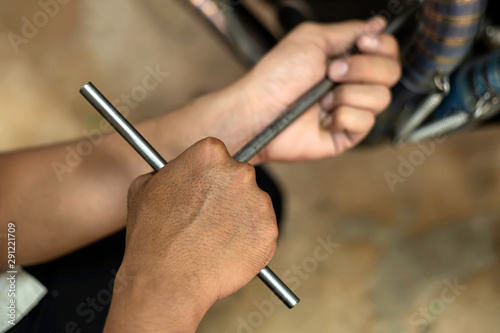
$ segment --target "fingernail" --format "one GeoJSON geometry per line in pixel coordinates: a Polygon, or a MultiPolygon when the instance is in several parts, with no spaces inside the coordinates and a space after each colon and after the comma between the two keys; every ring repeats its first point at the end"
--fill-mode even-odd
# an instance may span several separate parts
{"type": "Polygon", "coordinates": [[[349,68],[348,64],[346,60],[335,60],[330,66],[330,78],[334,80],[342,77],[347,73],[349,68]]]}
{"type": "Polygon", "coordinates": [[[321,124],[323,128],[329,128],[333,121],[333,117],[332,115],[328,115],[322,122],[321,124]]]}
{"type": "Polygon", "coordinates": [[[378,15],[371,18],[367,21],[367,27],[369,31],[374,32],[379,32],[386,26],[387,22],[387,20],[382,16],[378,15]]]}
{"type": "Polygon", "coordinates": [[[376,49],[380,45],[380,41],[378,37],[374,36],[362,36],[359,40],[359,42],[360,46],[371,49],[376,49]]]}
{"type": "Polygon", "coordinates": [[[331,91],[330,91],[323,97],[320,103],[321,103],[321,106],[322,110],[328,111],[329,110],[333,107],[334,103],[334,93],[331,91]]]}

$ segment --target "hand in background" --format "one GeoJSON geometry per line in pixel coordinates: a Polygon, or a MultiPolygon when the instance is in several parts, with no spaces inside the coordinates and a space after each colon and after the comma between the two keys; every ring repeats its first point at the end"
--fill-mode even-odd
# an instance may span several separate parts
{"type": "Polygon", "coordinates": [[[126,249],[123,262],[118,273],[132,280],[131,284],[119,292],[115,291],[106,328],[108,332],[130,332],[165,331],[194,332],[206,311],[214,302],[233,293],[248,283],[272,258],[276,249],[277,225],[270,197],[257,187],[253,166],[238,162],[231,158],[223,143],[215,139],[206,139],[197,143],[154,175],[145,175],[135,180],[129,189],[126,249]]]}
{"type": "Polygon", "coordinates": [[[254,136],[275,119],[296,100],[326,76],[335,82],[342,83],[324,97],[321,102],[309,110],[265,148],[253,162],[279,161],[293,161],[315,159],[337,155],[354,146],[366,136],[375,123],[375,116],[389,105],[391,98],[390,88],[399,80],[401,72],[399,60],[399,50],[396,40],[390,35],[379,34],[387,24],[382,18],[376,17],[366,22],[352,21],[336,24],[324,24],[304,23],[287,36],[257,64],[253,70],[235,84],[243,94],[243,98],[246,102],[245,113],[240,117],[246,121],[241,130],[247,132],[249,138],[254,136]],[[363,54],[345,57],[355,43],[363,54]]]}

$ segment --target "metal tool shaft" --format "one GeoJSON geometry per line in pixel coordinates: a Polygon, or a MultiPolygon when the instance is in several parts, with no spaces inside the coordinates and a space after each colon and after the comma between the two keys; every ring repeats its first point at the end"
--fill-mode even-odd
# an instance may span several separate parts
{"type": "Polygon", "coordinates": [[[323,96],[335,86],[335,83],[328,79],[324,79],[299,100],[297,104],[268,126],[253,139],[236,153],[233,158],[241,162],[248,162],[274,139],[278,135],[282,132],[292,123],[313,105],[323,96]]]}
{"type": "MultiPolygon", "coordinates": [[[[160,155],[144,138],[120,113],[99,91],[93,84],[89,82],[85,86],[80,89],[80,92],[89,102],[115,129],[143,158],[156,172],[168,163],[160,156],[160,155]]],[[[277,297],[281,299],[288,308],[293,308],[300,300],[279,278],[269,267],[266,267],[259,272],[258,277],[274,292],[277,297]]]]}
{"type": "Polygon", "coordinates": [[[79,91],[87,100],[108,122],[135,150],[156,172],[163,168],[167,163],[161,156],[133,126],[126,119],[99,91],[93,84],[89,82],[79,91]]]}

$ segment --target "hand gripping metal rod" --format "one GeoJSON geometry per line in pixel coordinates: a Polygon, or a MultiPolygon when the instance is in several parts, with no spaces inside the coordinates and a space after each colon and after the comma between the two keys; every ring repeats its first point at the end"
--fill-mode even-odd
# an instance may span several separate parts
{"type": "MultiPolygon", "coordinates": [[[[167,163],[159,154],[144,138],[123,116],[99,91],[93,84],[89,82],[85,86],[80,89],[80,92],[87,100],[115,129],[143,158],[156,172],[166,165],[167,163]]],[[[269,267],[266,267],[259,272],[258,276],[283,302],[290,309],[294,307],[300,300],[279,278],[269,267]]]]}
{"type": "Polygon", "coordinates": [[[248,162],[277,136],[306,111],[312,106],[323,96],[332,89],[336,84],[328,79],[324,79],[299,100],[296,104],[281,116],[268,126],[253,139],[236,153],[233,157],[236,160],[242,162],[248,162]]]}
{"type": "MultiPolygon", "coordinates": [[[[284,113],[272,123],[262,130],[259,134],[236,153],[233,157],[236,160],[242,162],[248,162],[291,124],[316,103],[328,92],[334,89],[337,84],[328,78],[325,78],[300,98],[284,113]]],[[[402,14],[400,18],[392,22],[385,28],[383,33],[388,34],[392,34],[396,32],[410,16],[415,14],[416,10],[421,6],[414,6],[408,13],[402,14]]],[[[355,45],[348,54],[353,55],[361,53],[355,45]]]]}

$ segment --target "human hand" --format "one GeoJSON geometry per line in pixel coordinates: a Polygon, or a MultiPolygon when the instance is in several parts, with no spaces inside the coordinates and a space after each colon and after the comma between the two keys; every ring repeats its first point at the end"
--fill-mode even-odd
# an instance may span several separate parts
{"type": "MultiPolygon", "coordinates": [[[[173,331],[194,331],[204,314],[214,302],[231,294],[245,285],[265,267],[273,256],[276,248],[277,230],[276,220],[270,197],[257,187],[254,168],[246,163],[240,163],[231,158],[223,143],[216,139],[206,139],[197,143],[154,175],[145,175],[135,180],[129,189],[126,249],[124,258],[118,274],[124,276],[133,276],[132,283],[125,292],[115,293],[107,325],[108,332],[123,331],[123,322],[116,318],[126,318],[133,301],[133,308],[147,308],[147,321],[158,331],[167,326],[173,331]]],[[[148,331],[144,326],[136,326],[142,319],[138,319],[133,327],[141,331],[148,331]]]]}
{"type": "Polygon", "coordinates": [[[272,161],[295,161],[322,158],[337,155],[356,145],[368,134],[375,122],[375,116],[389,105],[391,98],[390,88],[400,79],[401,67],[399,61],[399,50],[396,40],[390,35],[379,34],[387,24],[382,17],[375,17],[368,21],[351,21],[338,24],[322,24],[306,23],[300,26],[288,35],[258,63],[253,70],[235,84],[242,93],[246,105],[240,130],[245,132],[249,138],[253,137],[285,111],[290,105],[327,75],[333,82],[341,83],[268,145],[252,162],[257,163],[272,161]],[[355,43],[362,54],[345,56],[355,43]],[[337,57],[332,63],[328,61],[337,57]]]}

